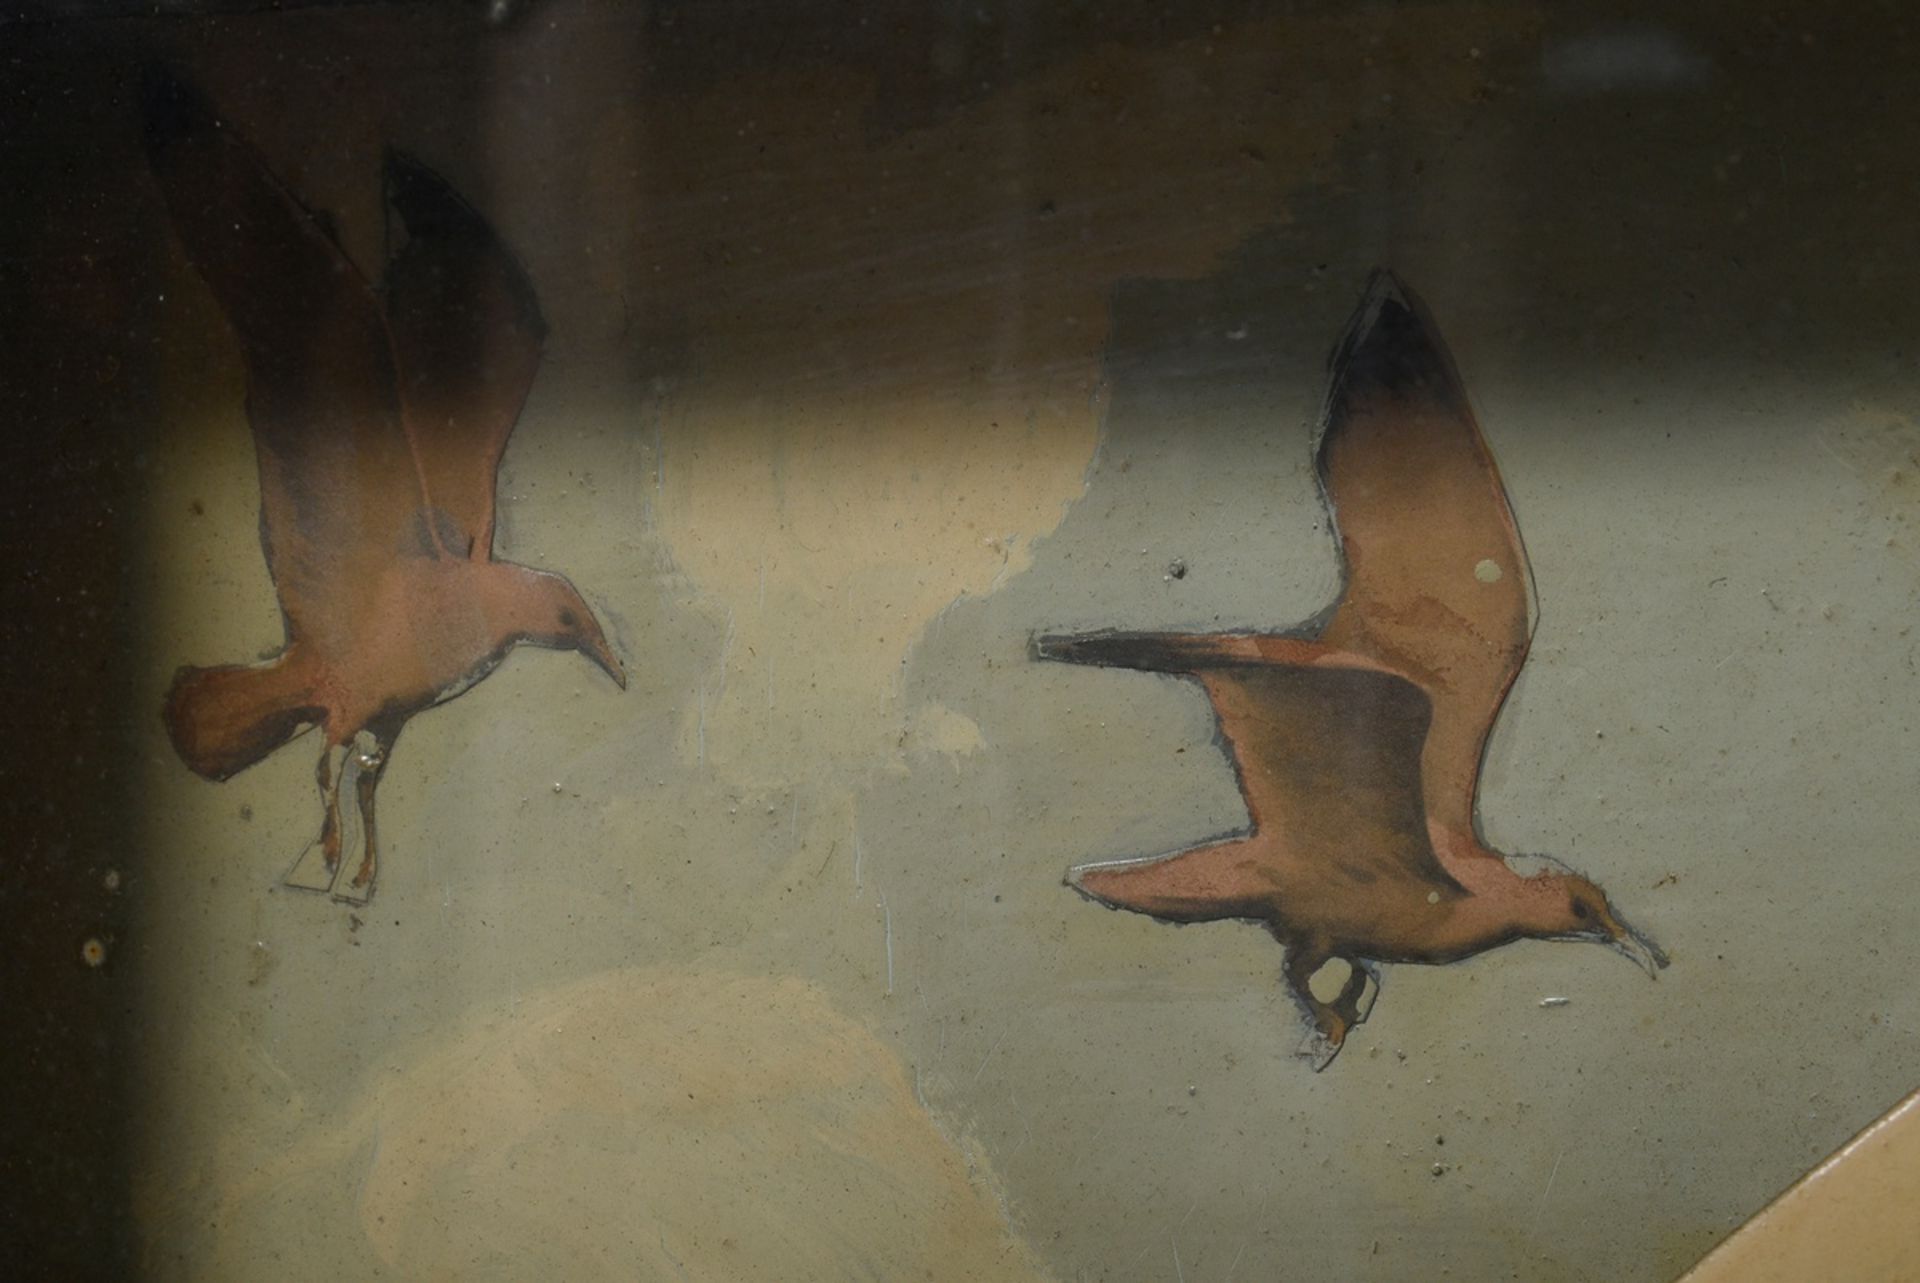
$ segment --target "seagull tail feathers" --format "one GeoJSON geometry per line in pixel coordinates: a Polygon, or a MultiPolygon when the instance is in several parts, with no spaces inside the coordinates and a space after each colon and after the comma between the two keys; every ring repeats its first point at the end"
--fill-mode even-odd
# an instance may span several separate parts
{"type": "Polygon", "coordinates": [[[251,765],[325,716],[325,708],[317,703],[310,678],[288,654],[261,665],[205,668],[184,667],[176,675],[165,700],[163,719],[175,750],[190,769],[209,780],[224,780],[251,765]]]}

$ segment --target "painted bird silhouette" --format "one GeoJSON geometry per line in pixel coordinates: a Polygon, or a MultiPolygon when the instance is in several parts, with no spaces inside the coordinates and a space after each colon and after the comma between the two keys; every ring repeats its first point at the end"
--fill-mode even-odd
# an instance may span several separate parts
{"type": "Polygon", "coordinates": [[[315,724],[325,737],[317,775],[324,806],[321,885],[348,901],[370,896],[376,876],[375,790],[406,720],[480,681],[519,642],[578,650],[624,687],[624,670],[586,603],[565,577],[492,559],[497,466],[541,360],[545,326],[527,275],[485,220],[430,169],[398,151],[385,158],[385,193],[407,236],[377,295],[317,218],[283,187],[249,144],[192,89],[158,69],[143,84],[147,153],[181,245],[223,310],[242,351],[260,484],[262,545],[284,616],[285,647],[266,663],[181,669],[166,698],[163,718],[177,752],[196,774],[223,781],[315,724]],[[361,859],[349,877],[342,874],[343,786],[352,774],[360,822],[361,859]]]}
{"type": "Polygon", "coordinates": [[[1294,634],[1174,634],[1117,632],[1035,638],[1035,658],[1175,674],[1198,679],[1211,701],[1252,822],[1247,833],[1164,856],[1087,864],[1070,871],[1068,883],[1102,904],[1177,923],[1245,918],[1265,925],[1286,950],[1283,978],[1311,1026],[1301,1053],[1324,1069],[1379,993],[1379,962],[1445,964],[1521,938],[1599,941],[1654,971],[1668,962],[1657,946],[1623,922],[1597,884],[1541,857],[1551,870],[1524,877],[1480,838],[1475,800],[1486,739],[1531,643],[1528,561],[1502,482],[1449,355],[1425,310],[1396,277],[1378,271],[1331,359],[1331,381],[1317,453],[1318,477],[1342,555],[1344,588],[1334,605],[1294,634]],[[1317,997],[1308,981],[1334,958],[1351,970],[1332,1002],[1317,997]]]}

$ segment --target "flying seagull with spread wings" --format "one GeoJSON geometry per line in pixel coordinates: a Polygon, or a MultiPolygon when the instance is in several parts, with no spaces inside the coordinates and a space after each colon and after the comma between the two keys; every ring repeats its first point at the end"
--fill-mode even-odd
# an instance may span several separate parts
{"type": "Polygon", "coordinates": [[[545,328],[531,282],[486,221],[430,169],[398,151],[386,156],[386,193],[408,237],[377,294],[336,244],[325,224],[284,188],[249,144],[190,87],[156,69],[144,83],[147,154],[181,245],[222,309],[241,348],[260,485],[262,545],[285,619],[285,648],[263,664],[181,669],[165,700],[164,721],[181,759],[201,776],[223,781],[315,724],[326,740],[317,772],[324,805],[321,884],[343,900],[366,900],[377,873],[374,794],[402,727],[415,713],[460,693],[488,674],[518,642],[578,650],[624,687],[624,670],[587,605],[565,577],[493,559],[496,469],[541,360],[545,328]],[[342,869],[344,788],[350,775],[358,810],[361,858],[350,875],[342,869]]]}
{"type": "Polygon", "coordinates": [[[1346,586],[1334,606],[1296,634],[1177,634],[1116,632],[1035,638],[1036,658],[1181,675],[1199,680],[1210,699],[1250,815],[1248,833],[1164,856],[1081,865],[1067,881],[1095,901],[1178,924],[1240,918],[1263,924],[1285,948],[1284,980],[1312,1025],[1302,1054],[1324,1069],[1378,996],[1380,962],[1444,964],[1523,938],[1598,941],[1621,951],[1653,973],[1668,962],[1657,946],[1623,922],[1597,884],[1560,866],[1525,877],[1480,839],[1475,803],[1485,744],[1530,646],[1529,564],[1502,482],[1449,355],[1425,310],[1396,277],[1378,271],[1335,353],[1317,460],[1322,493],[1337,532],[1346,586]],[[1351,970],[1331,1002],[1317,998],[1308,981],[1335,958],[1351,970]]]}

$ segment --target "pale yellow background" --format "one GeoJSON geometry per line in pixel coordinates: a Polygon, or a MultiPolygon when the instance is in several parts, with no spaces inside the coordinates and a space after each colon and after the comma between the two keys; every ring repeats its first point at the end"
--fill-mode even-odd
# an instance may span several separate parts
{"type": "MultiPolygon", "coordinates": [[[[405,144],[468,193],[524,258],[552,327],[545,365],[501,470],[499,556],[567,573],[605,620],[632,678],[622,693],[577,657],[522,649],[474,691],[409,723],[382,787],[379,897],[359,912],[276,885],[319,824],[308,739],[221,786],[194,779],[168,749],[156,711],[175,666],[245,659],[278,644],[237,361],[209,295],[169,246],[146,556],[138,566],[145,843],[131,867],[138,926],[124,964],[142,1010],[136,1211],[155,1277],[1091,1278],[1665,1279],[1907,1088],[1920,1064],[1912,908],[1916,382],[1881,189],[1914,179],[1905,145],[1853,136],[1845,98],[1776,94],[1741,10],[1638,28],[1526,7],[1430,5],[1230,22],[918,22],[892,37],[827,26],[790,47],[609,4],[546,3],[503,33],[424,8],[247,18],[164,31],[185,65],[372,271],[382,259],[378,147],[405,144]],[[1289,627],[1337,589],[1308,450],[1330,343],[1379,262],[1422,292],[1451,343],[1507,480],[1540,585],[1540,633],[1491,748],[1481,806],[1490,841],[1582,867],[1675,959],[1656,985],[1597,948],[1524,943],[1449,969],[1389,968],[1377,1011],[1324,1075],[1303,1066],[1273,942],[1239,924],[1177,929],[1088,905],[1060,884],[1071,862],[1172,849],[1245,822],[1202,695],[1173,679],[1029,663],[1031,632],[1089,627],[1289,627]]],[[[1789,27],[1778,43],[1805,69],[1838,33],[1789,27]]]]}

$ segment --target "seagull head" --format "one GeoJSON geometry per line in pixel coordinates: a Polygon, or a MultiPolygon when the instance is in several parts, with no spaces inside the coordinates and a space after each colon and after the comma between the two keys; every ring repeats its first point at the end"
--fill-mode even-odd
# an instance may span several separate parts
{"type": "Polygon", "coordinates": [[[509,617],[504,622],[512,640],[555,649],[576,650],[600,667],[623,689],[626,684],[624,667],[605,636],[595,616],[573,585],[560,575],[512,566],[514,583],[505,608],[509,617]]]}
{"type": "Polygon", "coordinates": [[[1541,876],[1547,930],[1540,933],[1553,939],[1584,940],[1600,943],[1622,954],[1652,976],[1669,964],[1669,957],[1652,940],[1624,921],[1616,912],[1602,889],[1585,877],[1571,873],[1541,876]]]}

